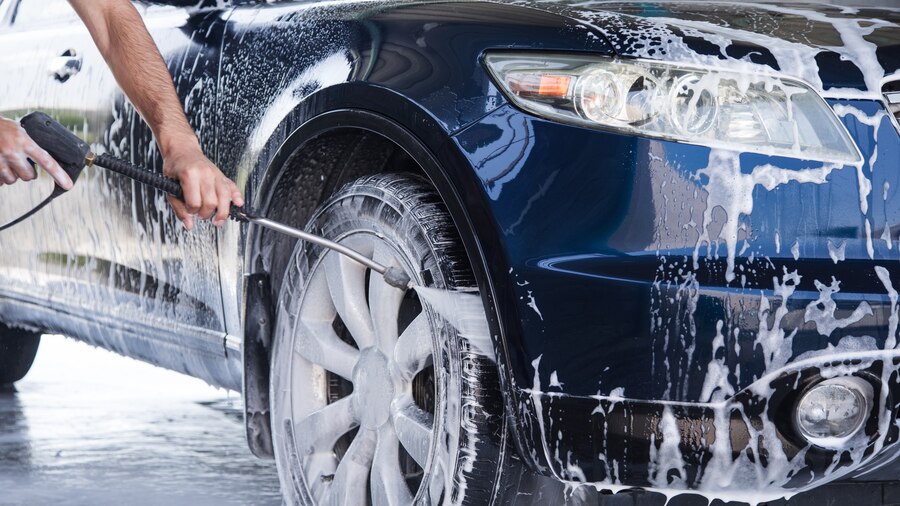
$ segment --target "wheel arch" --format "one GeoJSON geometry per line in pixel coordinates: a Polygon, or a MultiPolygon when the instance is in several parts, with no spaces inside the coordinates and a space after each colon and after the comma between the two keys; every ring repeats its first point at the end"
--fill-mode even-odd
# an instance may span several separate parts
{"type": "MultiPolygon", "coordinates": [[[[356,178],[388,170],[391,160],[406,163],[405,169],[423,174],[432,182],[448,209],[461,237],[486,307],[499,368],[509,427],[520,454],[526,446],[517,422],[517,411],[507,366],[505,332],[497,310],[489,260],[480,238],[495,234],[484,214],[487,205],[473,206],[471,200],[484,194],[472,168],[458,151],[450,133],[423,109],[386,89],[349,83],[318,92],[287,116],[276,131],[290,131],[268,160],[260,160],[256,185],[248,189],[248,195],[256,208],[269,218],[302,228],[315,209],[332,193],[346,183],[356,178]],[[338,151],[348,146],[338,172],[320,181],[315,189],[301,187],[324,170],[319,161],[306,159],[321,147],[338,151]],[[279,198],[286,194],[295,196],[299,192],[303,201],[303,209],[277,205],[279,198]],[[382,164],[374,164],[368,156],[380,157],[382,164]],[[312,162],[313,167],[304,167],[305,162],[312,162]]],[[[268,384],[268,355],[263,361],[260,355],[269,353],[267,331],[249,320],[250,315],[268,314],[268,321],[274,322],[273,304],[280,289],[280,275],[286,266],[272,257],[287,257],[295,241],[273,242],[269,233],[251,226],[245,244],[243,271],[249,283],[259,284],[260,277],[268,278],[268,294],[245,286],[243,308],[246,316],[243,364],[244,389],[248,442],[255,455],[271,458],[271,428],[263,426],[256,413],[269,413],[268,384]]]]}

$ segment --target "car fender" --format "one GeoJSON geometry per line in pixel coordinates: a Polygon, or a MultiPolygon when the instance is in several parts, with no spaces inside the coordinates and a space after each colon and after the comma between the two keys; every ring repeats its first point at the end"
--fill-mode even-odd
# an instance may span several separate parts
{"type": "MultiPolygon", "coordinates": [[[[385,88],[358,83],[346,83],[318,91],[289,113],[273,131],[288,133],[281,142],[277,134],[270,137],[271,145],[264,146],[254,172],[259,183],[247,188],[248,201],[264,215],[278,203],[274,201],[275,190],[290,171],[289,159],[308,142],[316,137],[338,129],[357,129],[376,133],[396,144],[415,160],[438,190],[458,228],[471,263],[487,313],[508,416],[515,422],[519,407],[512,392],[513,385],[507,373],[507,331],[502,318],[498,318],[494,284],[509,271],[497,249],[484,246],[499,244],[496,228],[491,226],[481,182],[446,130],[424,109],[385,88]]],[[[248,432],[251,449],[259,456],[271,456],[271,447],[259,434],[268,434],[267,419],[258,417],[268,404],[268,371],[256,355],[270,352],[258,339],[251,339],[258,322],[249,320],[251,315],[272,314],[274,308],[264,309],[269,300],[277,300],[278,280],[271,282],[273,293],[265,294],[255,288],[267,269],[261,244],[262,229],[246,226],[243,231],[242,272],[246,275],[240,295],[244,298],[245,330],[245,344],[243,348],[243,369],[247,415],[248,432]]],[[[527,448],[516,429],[519,423],[509,423],[519,450],[527,448]]],[[[302,228],[305,223],[291,223],[302,228]]]]}

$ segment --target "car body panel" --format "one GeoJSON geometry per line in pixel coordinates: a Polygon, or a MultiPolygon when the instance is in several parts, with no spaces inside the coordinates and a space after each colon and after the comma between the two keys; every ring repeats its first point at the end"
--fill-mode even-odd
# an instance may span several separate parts
{"type": "MultiPolygon", "coordinates": [[[[718,198],[743,198],[712,191],[706,175],[713,149],[661,141],[640,139],[561,125],[532,117],[508,107],[500,109],[454,137],[475,166],[490,152],[499,162],[479,171],[500,242],[486,247],[497,250],[495,272],[509,272],[494,284],[503,319],[522,321],[519,341],[507,340],[508,360],[525,412],[533,408],[531,441],[537,441],[535,465],[566,479],[580,481],[610,480],[661,486],[648,478],[649,436],[666,402],[698,408],[733,398],[791,370],[793,361],[815,358],[820,364],[848,360],[846,352],[868,352],[852,360],[900,356],[893,348],[891,318],[897,314],[889,294],[900,278],[894,254],[897,243],[882,238],[884,227],[894,223],[898,212],[891,189],[897,184],[900,137],[878,101],[845,101],[834,104],[865,112],[862,119],[877,118],[876,127],[860,123],[853,114],[843,118],[867,158],[860,171],[882,192],[872,196],[868,214],[861,214],[857,168],[848,166],[831,171],[823,185],[791,181],[770,190],[756,184],[748,188],[754,211],[742,219],[735,282],[726,282],[727,248],[722,240],[710,247],[699,240],[704,227],[724,229],[726,214],[712,216],[716,223],[703,223],[703,212],[710,202],[730,208],[718,198]],[[632,421],[631,430],[645,434],[620,447],[619,459],[604,448],[612,430],[621,436],[622,427],[605,428],[604,408],[633,402],[649,425],[632,421]],[[877,223],[866,233],[866,216],[877,223]],[[886,281],[878,276],[876,266],[888,273],[886,281]],[[559,146],[551,152],[538,147],[559,146]],[[875,261],[867,257],[870,244],[875,261]]],[[[737,159],[745,178],[769,162],[789,171],[814,170],[822,164],[744,154],[737,159]]],[[[695,442],[681,449],[703,454],[709,444],[695,442]]],[[[690,478],[700,480],[704,467],[699,468],[690,478]]],[[[703,418],[713,428],[714,413],[703,418]]]]}
{"type": "MultiPolygon", "coordinates": [[[[840,306],[856,306],[863,295],[880,294],[872,306],[889,305],[886,291],[872,270],[865,277],[853,276],[868,257],[869,246],[879,265],[894,271],[890,261],[896,245],[882,237],[900,216],[890,200],[900,176],[892,167],[900,151],[900,137],[879,103],[862,101],[836,103],[879,119],[877,128],[860,123],[853,114],[843,117],[867,158],[860,171],[880,192],[870,194],[868,234],[857,185],[860,172],[852,165],[829,171],[826,185],[790,181],[770,191],[758,184],[748,189],[754,211],[740,225],[734,282],[726,282],[727,248],[724,239],[709,246],[701,236],[705,228],[718,230],[728,225],[724,212],[702,223],[710,189],[707,171],[714,149],[577,128],[535,118],[509,107],[498,110],[454,137],[478,171],[502,243],[488,246],[504,252],[509,289],[501,299],[517,301],[515,318],[524,321],[520,355],[528,364],[542,356],[542,384],[548,384],[550,372],[559,366],[563,392],[585,396],[624,388],[640,398],[700,401],[717,320],[738,321],[748,332],[741,356],[729,356],[728,370],[743,369],[733,388],[742,389],[766,370],[760,356],[753,357],[752,335],[757,332],[759,297],[774,288],[772,279],[801,266],[809,273],[797,286],[797,305],[803,307],[820,297],[814,279],[831,286],[831,278],[848,278],[834,295],[840,306]],[[692,334],[706,336],[707,342],[695,347],[690,341],[664,352],[666,336],[679,341],[692,334]],[[713,300],[735,298],[727,309],[709,307],[713,300]],[[497,163],[479,167],[487,152],[497,163]],[[672,297],[688,308],[669,305],[672,297]],[[553,151],[538,149],[543,145],[557,146],[553,151]],[[583,315],[594,315],[586,328],[583,315]],[[684,354],[685,360],[664,364],[684,354]],[[652,325],[651,314],[662,320],[652,325]]],[[[790,171],[814,170],[824,164],[742,153],[739,158],[742,174],[751,175],[754,168],[772,164],[790,171]]],[[[825,339],[811,323],[796,340],[796,356],[858,331],[856,321],[825,339]]],[[[516,379],[518,385],[530,387],[535,375],[528,365],[516,379]]],[[[866,332],[886,332],[882,313],[866,332]]]]}
{"type": "MultiPolygon", "coordinates": [[[[495,273],[507,271],[496,283],[501,319],[522,322],[519,339],[507,340],[509,366],[532,431],[534,466],[565,480],[627,483],[666,488],[674,485],[658,470],[660,456],[665,402],[721,403],[790,371],[792,361],[816,355],[812,369],[847,360],[849,350],[866,350],[865,367],[881,367],[873,357],[893,358],[895,305],[890,298],[898,277],[891,229],[898,212],[891,198],[900,158],[897,130],[883,104],[881,84],[896,75],[897,14],[868,10],[859,16],[884,17],[871,44],[865,30],[844,19],[812,31],[847,37],[847,48],[774,43],[769,48],[840,54],[863,65],[852,81],[830,55],[795,68],[781,63],[785,74],[802,78],[826,96],[859,98],[830,101],[862,152],[863,164],[832,169],[820,163],[723,152],[702,147],[590,131],[554,124],[511,109],[499,110],[455,137],[477,171],[488,153],[499,161],[479,171],[497,230],[495,273]],[[657,410],[627,422],[631,415],[618,418],[619,426],[608,426],[604,411],[611,405],[643,401],[657,410]],[[754,170],[775,167],[783,181],[773,185],[754,170]],[[819,171],[821,184],[801,183],[803,171],[819,171]],[[611,433],[630,443],[610,453],[611,433]],[[737,275],[734,283],[724,278],[732,269],[737,275]]],[[[745,69],[748,61],[728,57],[729,43],[715,37],[715,23],[703,22],[705,40],[670,25],[698,26],[671,19],[668,5],[625,4],[625,10],[647,9],[650,20],[619,15],[616,3],[578,3],[575,16],[599,29],[621,55],[745,69]],[[662,50],[647,51],[662,29],[662,50]]],[[[723,477],[714,473],[703,483],[705,465],[716,467],[714,439],[696,439],[696,431],[713,430],[714,415],[679,413],[670,429],[683,432],[680,446],[669,450],[692,456],[688,469],[669,468],[687,488],[711,488],[723,477]]],[[[841,469],[830,480],[848,471],[823,456],[823,463],[791,472],[822,479],[829,469],[841,469]]],[[[733,12],[730,7],[689,4],[683,11],[713,12],[733,12]]],[[[726,40],[760,40],[759,35],[729,31],[726,40]]],[[[773,405],[771,411],[790,410],[792,398],[773,405]]],[[[816,20],[816,8],[790,11],[816,20]]],[[[786,11],[784,7],[763,5],[761,12],[786,11]]],[[[751,464],[740,471],[767,476],[751,464]]],[[[772,483],[754,482],[743,486],[756,489],[772,483]]],[[[551,3],[553,12],[566,10],[561,3],[551,3]]],[[[765,61],[778,69],[778,56],[765,61]]],[[[841,19],[838,9],[821,8],[841,19]]],[[[784,480],[777,486],[799,486],[784,480]]]]}

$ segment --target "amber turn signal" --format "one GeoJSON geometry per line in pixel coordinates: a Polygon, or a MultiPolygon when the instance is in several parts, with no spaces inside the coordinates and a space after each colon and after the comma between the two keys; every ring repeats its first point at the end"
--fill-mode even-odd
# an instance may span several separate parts
{"type": "Polygon", "coordinates": [[[528,97],[563,98],[568,97],[573,77],[566,75],[543,75],[531,73],[513,73],[507,76],[507,83],[511,91],[519,96],[528,97]]]}

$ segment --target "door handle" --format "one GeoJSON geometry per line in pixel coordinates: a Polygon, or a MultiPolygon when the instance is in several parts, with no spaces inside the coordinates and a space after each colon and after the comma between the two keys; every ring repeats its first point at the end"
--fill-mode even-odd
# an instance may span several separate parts
{"type": "Polygon", "coordinates": [[[66,82],[72,76],[78,73],[82,67],[82,57],[77,54],[74,49],[68,49],[59,56],[52,58],[48,66],[48,73],[57,80],[61,82],[66,82]]]}

